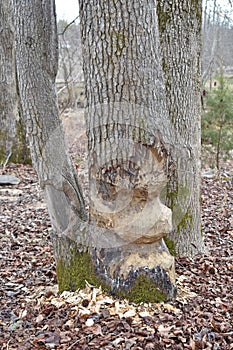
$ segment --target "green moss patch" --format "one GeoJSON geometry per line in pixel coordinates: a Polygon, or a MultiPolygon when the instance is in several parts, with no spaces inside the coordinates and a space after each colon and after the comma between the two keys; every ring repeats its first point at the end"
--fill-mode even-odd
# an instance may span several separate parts
{"type": "MultiPolygon", "coordinates": [[[[177,189],[173,190],[167,185],[167,187],[164,194],[163,195],[168,206],[171,208],[173,217],[173,223],[178,233],[180,233],[186,229],[190,229],[192,227],[193,223],[193,216],[192,218],[190,207],[184,208],[179,204],[183,202],[188,198],[189,194],[189,189],[180,185],[177,184],[177,189]]],[[[170,242],[169,242],[167,246],[168,246],[169,249],[170,242]]]]}
{"type": "Polygon", "coordinates": [[[89,252],[79,252],[73,249],[69,263],[65,260],[61,259],[57,262],[56,271],[59,291],[60,293],[66,290],[75,291],[75,290],[85,288],[87,280],[90,284],[98,286],[101,285],[103,290],[108,291],[111,289],[105,284],[103,282],[102,284],[99,278],[95,275],[94,266],[89,252]]]}
{"type": "Polygon", "coordinates": [[[190,212],[190,208],[188,208],[186,212],[183,216],[182,219],[177,226],[177,231],[179,234],[184,230],[188,228],[192,228],[193,224],[193,218],[190,212]]]}
{"type": "Polygon", "coordinates": [[[6,146],[8,142],[11,144],[11,153],[10,162],[21,164],[31,164],[31,160],[30,153],[29,149],[27,145],[26,139],[21,121],[17,121],[16,124],[16,132],[17,130],[15,137],[10,137],[5,130],[5,132],[4,132],[0,130],[1,147],[0,148],[0,164],[3,164],[6,160],[8,155],[7,153],[6,146]]]}
{"type": "Polygon", "coordinates": [[[165,237],[163,238],[166,245],[169,251],[172,256],[176,256],[175,245],[174,241],[168,238],[169,237],[165,237]]]}
{"type": "Polygon", "coordinates": [[[89,252],[78,252],[73,249],[69,263],[65,260],[61,259],[57,262],[56,270],[59,289],[59,292],[63,292],[65,290],[70,290],[74,291],[80,288],[84,288],[86,280],[92,284],[96,284],[96,281],[94,273],[94,269],[89,252]]]}
{"type": "Polygon", "coordinates": [[[136,280],[135,284],[132,287],[129,291],[125,292],[120,291],[116,293],[118,297],[123,298],[125,298],[132,302],[138,303],[143,302],[149,302],[153,303],[162,302],[166,300],[166,294],[160,291],[155,285],[152,280],[148,278],[145,276],[139,276],[136,280]]]}

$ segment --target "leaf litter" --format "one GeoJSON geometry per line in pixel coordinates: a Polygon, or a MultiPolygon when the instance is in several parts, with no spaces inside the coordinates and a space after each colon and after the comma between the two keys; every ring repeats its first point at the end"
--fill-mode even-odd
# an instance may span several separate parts
{"type": "MultiPolygon", "coordinates": [[[[0,222],[0,349],[22,350],[31,349],[107,349],[141,349],[145,350],[156,349],[201,349],[226,350],[233,349],[233,229],[232,225],[233,209],[233,195],[231,178],[202,177],[202,226],[207,252],[203,255],[198,255],[193,258],[177,257],[176,264],[178,296],[175,301],[168,303],[152,304],[142,303],[138,305],[124,300],[119,300],[86,282],[86,288],[75,292],[64,292],[59,295],[56,280],[55,265],[52,253],[52,243],[50,237],[51,227],[42,192],[39,187],[36,175],[30,166],[10,165],[4,171],[4,175],[13,175],[21,179],[19,184],[1,187],[0,194],[1,205],[0,222]]],[[[223,171],[228,173],[232,163],[223,171]]]]}

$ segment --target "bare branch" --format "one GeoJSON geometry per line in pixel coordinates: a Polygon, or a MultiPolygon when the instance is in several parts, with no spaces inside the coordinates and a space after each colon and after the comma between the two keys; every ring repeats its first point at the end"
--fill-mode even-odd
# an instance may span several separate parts
{"type": "Polygon", "coordinates": [[[5,162],[3,166],[3,168],[4,170],[7,165],[11,156],[12,156],[12,152],[10,152],[7,157],[5,162]]]}
{"type": "Polygon", "coordinates": [[[67,29],[74,23],[75,23],[75,21],[79,18],[79,14],[76,18],[75,16],[75,19],[68,24],[66,26],[61,33],[58,33],[58,35],[64,35],[67,29]]]}

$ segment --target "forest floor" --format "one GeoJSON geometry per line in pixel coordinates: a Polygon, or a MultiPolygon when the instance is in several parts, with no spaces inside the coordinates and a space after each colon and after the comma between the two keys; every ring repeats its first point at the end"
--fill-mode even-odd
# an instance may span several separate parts
{"type": "MultiPolygon", "coordinates": [[[[226,162],[219,176],[213,176],[206,168],[202,171],[207,175],[202,178],[202,227],[206,249],[206,253],[192,258],[176,257],[176,266],[178,294],[177,299],[169,303],[153,304],[135,304],[122,300],[115,299],[110,295],[103,293],[101,289],[87,284],[86,289],[72,293],[68,292],[59,295],[57,291],[55,267],[50,236],[51,227],[42,192],[39,187],[38,180],[32,167],[10,164],[0,173],[15,175],[20,179],[19,185],[7,185],[0,188],[1,209],[0,214],[0,350],[49,349],[78,349],[82,350],[95,349],[129,349],[136,350],[189,349],[193,350],[200,349],[226,350],[233,349],[233,222],[232,160],[226,162]]],[[[80,159],[85,161],[85,147],[81,147],[82,143],[75,144],[69,142],[70,148],[75,147],[78,152],[74,159],[82,181],[86,179],[80,159]]],[[[82,132],[77,135],[80,143],[82,132]]]]}

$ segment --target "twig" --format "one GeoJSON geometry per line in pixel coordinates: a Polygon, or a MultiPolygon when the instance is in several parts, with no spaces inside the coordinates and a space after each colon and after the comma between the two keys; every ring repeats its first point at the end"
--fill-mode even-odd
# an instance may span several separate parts
{"type": "Polygon", "coordinates": [[[218,333],[222,336],[225,337],[233,335],[233,332],[229,332],[225,333],[218,333]]]}
{"type": "Polygon", "coordinates": [[[61,33],[58,33],[58,35],[64,35],[66,31],[79,17],[79,14],[75,19],[68,24],[66,26],[61,33]]]}
{"type": "Polygon", "coordinates": [[[12,152],[10,152],[7,157],[5,163],[3,164],[3,168],[5,171],[5,168],[12,154],[12,152]]]}
{"type": "Polygon", "coordinates": [[[80,80],[80,74],[79,74],[76,76],[71,80],[67,82],[63,82],[66,84],[64,86],[57,91],[57,95],[58,95],[68,86],[73,83],[79,80],[80,80]]]}
{"type": "Polygon", "coordinates": [[[85,338],[86,337],[82,337],[76,341],[66,349],[68,350],[72,349],[74,345],[75,345],[79,342],[85,338]]]}
{"type": "Polygon", "coordinates": [[[11,339],[9,339],[9,341],[7,343],[7,350],[9,350],[9,346],[11,339]]]}

